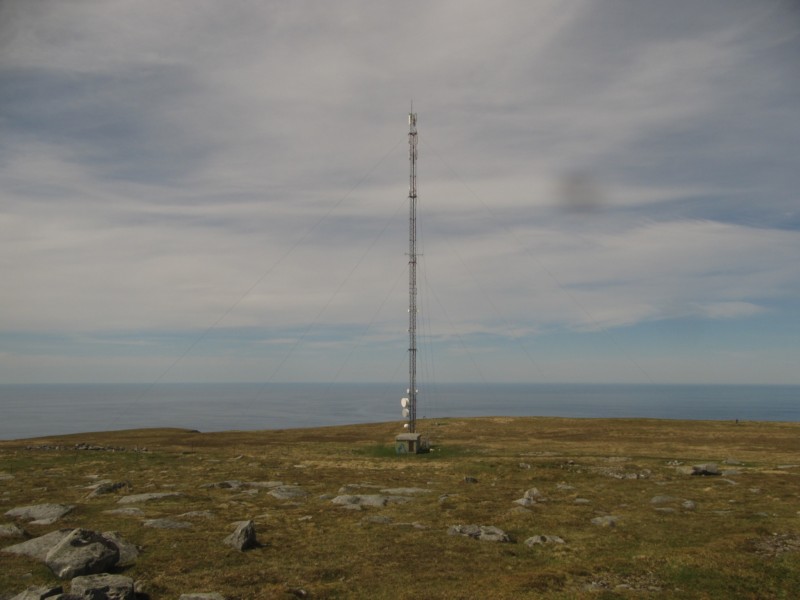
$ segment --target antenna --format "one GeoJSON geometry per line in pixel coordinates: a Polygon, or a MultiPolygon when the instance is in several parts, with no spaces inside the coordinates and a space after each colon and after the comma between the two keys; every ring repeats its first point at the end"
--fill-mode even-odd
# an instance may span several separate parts
{"type": "Polygon", "coordinates": [[[416,182],[417,136],[416,124],[417,116],[413,111],[413,104],[409,116],[409,158],[410,164],[409,187],[409,304],[408,312],[409,316],[409,379],[407,408],[403,404],[403,413],[409,420],[408,429],[411,434],[416,432],[416,404],[417,398],[416,377],[416,360],[417,356],[416,337],[417,313],[417,288],[416,273],[417,261],[416,240],[417,236],[416,223],[416,205],[417,201],[416,182]]]}

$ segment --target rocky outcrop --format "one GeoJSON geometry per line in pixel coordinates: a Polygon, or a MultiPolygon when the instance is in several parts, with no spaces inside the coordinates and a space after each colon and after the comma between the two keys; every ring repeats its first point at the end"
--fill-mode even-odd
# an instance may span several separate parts
{"type": "Polygon", "coordinates": [[[0,525],[0,538],[11,539],[24,539],[27,537],[27,533],[20,527],[14,523],[6,524],[0,525]]]}
{"type": "Polygon", "coordinates": [[[66,537],[73,529],[63,529],[51,532],[42,536],[37,537],[15,545],[3,548],[1,552],[30,557],[39,561],[44,561],[49,551],[66,537]]]}
{"type": "Polygon", "coordinates": [[[722,474],[716,463],[706,463],[692,466],[692,471],[691,475],[696,476],[719,476],[722,474]]]}

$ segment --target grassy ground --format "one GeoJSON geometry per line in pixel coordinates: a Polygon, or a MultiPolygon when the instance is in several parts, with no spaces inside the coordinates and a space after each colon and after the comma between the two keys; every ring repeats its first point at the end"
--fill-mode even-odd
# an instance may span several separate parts
{"type": "MultiPolygon", "coordinates": [[[[136,565],[122,572],[145,583],[151,598],[172,598],[189,591],[217,591],[230,599],[309,597],[320,598],[795,598],[800,588],[800,465],[800,431],[799,424],[537,418],[440,419],[420,424],[435,446],[428,455],[396,456],[393,450],[394,423],[283,431],[202,433],[179,430],[150,430],[97,433],[0,443],[0,513],[17,506],[48,502],[72,503],[78,507],[54,526],[25,526],[33,536],[66,526],[116,531],[143,548],[136,565]],[[148,518],[170,517],[191,511],[211,511],[211,517],[190,517],[194,528],[174,531],[143,528],[141,518],[108,515],[122,494],[175,490],[183,495],[140,505],[148,518]],[[383,488],[414,487],[430,489],[407,503],[351,512],[329,501],[347,484],[370,484],[383,488]],[[301,500],[279,500],[262,491],[203,488],[203,484],[229,480],[278,481],[302,486],[309,494],[301,500]],[[241,554],[222,544],[234,521],[254,519],[262,547],[241,554]],[[515,543],[500,544],[447,535],[447,527],[458,524],[496,525],[514,537],[515,543]],[[129,482],[129,488],[88,500],[86,486],[98,478],[129,482]],[[686,467],[706,461],[736,472],[713,478],[687,475],[686,467]],[[529,547],[523,541],[536,534],[559,535],[566,544],[529,547]],[[513,502],[535,486],[547,499],[525,509],[513,502]],[[591,518],[608,515],[620,517],[615,528],[592,525],[591,518]],[[72,449],[79,443],[126,448],[122,451],[72,449]],[[671,496],[676,500],[652,505],[654,496],[671,496]],[[372,522],[377,515],[391,518],[391,523],[372,522]],[[694,510],[681,506],[684,499],[696,503],[694,510]]],[[[0,554],[0,599],[31,585],[55,581],[48,569],[32,560],[0,554]]],[[[0,547],[17,541],[0,539],[0,547]]]]}

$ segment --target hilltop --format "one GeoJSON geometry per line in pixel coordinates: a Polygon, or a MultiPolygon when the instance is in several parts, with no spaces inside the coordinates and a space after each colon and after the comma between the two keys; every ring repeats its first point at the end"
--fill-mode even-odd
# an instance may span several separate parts
{"type": "MultiPolygon", "coordinates": [[[[541,598],[790,598],[800,586],[800,424],[626,419],[496,418],[433,419],[419,423],[435,447],[429,455],[395,456],[392,444],[397,424],[375,424],[274,431],[207,433],[174,429],[117,431],[0,442],[0,514],[22,506],[55,503],[74,507],[52,524],[16,523],[32,537],[71,527],[116,532],[141,549],[132,566],[117,566],[114,571],[138,581],[138,590],[151,598],[175,598],[187,592],[217,592],[225,598],[541,598]],[[253,520],[259,545],[242,553],[223,543],[239,521],[253,520]],[[186,524],[176,529],[152,526],[163,519],[186,524]],[[104,483],[107,493],[94,493],[104,483]]],[[[9,598],[32,585],[63,585],[44,564],[28,557],[0,553],[0,598],[9,598]]],[[[0,537],[0,549],[22,540],[0,537]]],[[[2,526],[15,522],[8,515],[0,519],[2,526]]]]}

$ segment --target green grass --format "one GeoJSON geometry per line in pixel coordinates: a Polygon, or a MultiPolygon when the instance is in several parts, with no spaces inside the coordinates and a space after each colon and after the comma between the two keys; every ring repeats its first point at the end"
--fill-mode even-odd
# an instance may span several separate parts
{"type": "MultiPolygon", "coordinates": [[[[543,418],[440,419],[427,426],[435,451],[421,455],[395,455],[393,424],[381,424],[299,430],[205,434],[173,429],[99,433],[20,442],[0,442],[0,472],[15,476],[0,482],[0,513],[17,506],[42,502],[75,503],[76,509],[53,527],[25,526],[33,536],[66,526],[118,531],[144,549],[136,565],[122,572],[146,582],[152,598],[174,598],[188,591],[218,591],[230,599],[289,598],[291,590],[303,589],[313,598],[719,598],[792,598],[800,586],[799,469],[777,470],[775,465],[794,463],[800,455],[800,428],[797,424],[565,419],[543,418]],[[184,495],[141,505],[148,518],[167,517],[190,511],[212,511],[212,519],[195,519],[192,530],[166,531],[142,527],[141,519],[108,515],[121,494],[178,490],[184,495]],[[346,484],[430,489],[407,503],[356,512],[340,509],[328,499],[346,484]],[[267,494],[200,487],[204,484],[234,479],[298,484],[310,493],[300,501],[280,501],[267,494]],[[721,462],[729,456],[744,462],[732,485],[721,478],[692,477],[680,473],[667,462],[721,462]],[[446,535],[450,524],[497,525],[517,539],[515,544],[494,544],[446,535]],[[263,546],[243,554],[221,544],[237,520],[254,519],[263,546]],[[60,444],[73,447],[76,442],[149,449],[148,453],[25,449],[29,445],[60,444]],[[128,482],[130,487],[115,494],[87,500],[89,476],[128,482]],[[649,500],[659,494],[695,500],[697,510],[657,513],[649,500]],[[566,545],[527,547],[522,541],[535,534],[560,535],[566,545]],[[548,499],[524,511],[513,502],[534,486],[548,499]],[[589,523],[592,517],[606,514],[621,516],[617,528],[599,528],[589,523]],[[646,479],[616,479],[613,474],[650,472],[646,479]],[[363,517],[390,516],[391,524],[365,522],[363,517]],[[574,504],[577,497],[590,499],[590,505],[574,504]],[[465,483],[465,474],[477,478],[477,484],[465,483]]],[[[56,583],[51,573],[37,562],[0,553],[0,597],[14,595],[29,585],[56,583]]]]}

